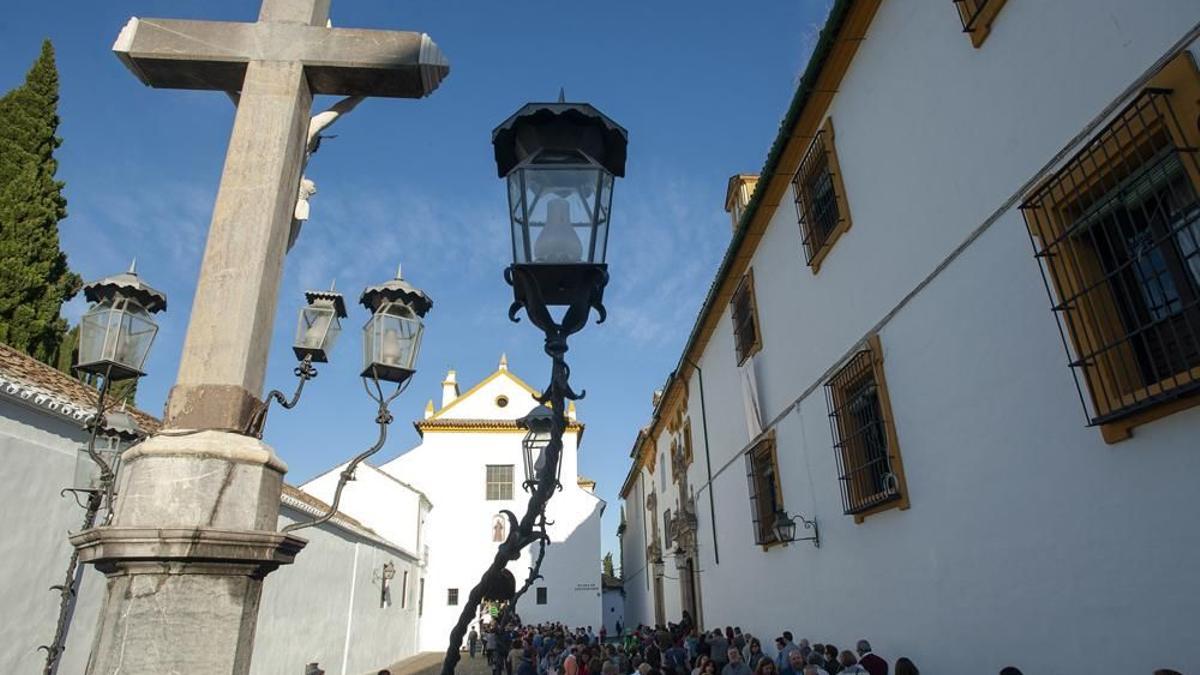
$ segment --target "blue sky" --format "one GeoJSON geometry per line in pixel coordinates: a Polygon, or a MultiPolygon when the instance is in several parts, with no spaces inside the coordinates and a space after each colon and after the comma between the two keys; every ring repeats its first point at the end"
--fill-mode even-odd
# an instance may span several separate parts
{"type": "MultiPolygon", "coordinates": [[[[630,131],[627,177],[616,184],[609,249],[608,323],[590,326],[571,341],[572,384],[589,392],[578,406],[587,430],[580,456],[581,472],[598,481],[598,494],[609,503],[603,526],[605,550],[615,550],[620,489],[637,429],[649,419],[651,395],[672,368],[731,234],[722,206],[728,175],[759,170],[829,7],[828,0],[736,3],[709,1],[582,2],[447,0],[419,3],[334,1],[334,25],[428,32],[448,56],[452,70],[440,88],[425,100],[368,99],[335,127],[306,172],[318,185],[310,219],[286,263],[266,386],[292,390],[290,339],[305,288],[326,288],[333,277],[352,305],[363,286],[387,280],[401,262],[407,278],[434,297],[417,376],[393,409],[397,419],[379,463],[419,442],[409,421],[419,419],[427,399],[438,399],[446,369],[455,368],[465,389],[494,370],[503,351],[513,372],[540,388],[549,375],[537,330],[505,319],[512,292],[500,276],[507,262],[506,198],[491,155],[490,130],[528,100],[552,100],[563,86],[569,100],[588,100],[630,131]]],[[[57,49],[62,90],[59,162],[70,208],[60,234],[72,268],[89,280],[124,269],[135,255],[142,276],[169,295],[169,306],[139,391],[139,406],[158,414],[174,378],[234,109],[220,92],[145,89],[109,51],[129,16],[253,21],[258,2],[155,0],[56,3],[19,0],[0,13],[0,91],[19,84],[45,36],[57,49]]],[[[352,456],[375,441],[374,408],[357,379],[364,309],[354,304],[341,342],[294,412],[272,411],[265,438],[290,465],[288,480],[296,484],[352,456]]],[[[64,310],[74,321],[84,308],[79,297],[64,310]]]]}

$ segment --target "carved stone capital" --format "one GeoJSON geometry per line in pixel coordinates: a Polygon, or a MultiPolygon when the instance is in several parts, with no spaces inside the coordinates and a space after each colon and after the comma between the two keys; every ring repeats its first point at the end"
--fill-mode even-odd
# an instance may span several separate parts
{"type": "Polygon", "coordinates": [[[100,527],[86,530],[69,538],[79,552],[81,562],[93,564],[109,577],[152,570],[158,573],[183,574],[240,574],[260,578],[282,565],[290,564],[307,543],[305,539],[293,535],[269,531],[245,531],[208,528],[175,528],[159,529],[132,527],[100,527]]]}

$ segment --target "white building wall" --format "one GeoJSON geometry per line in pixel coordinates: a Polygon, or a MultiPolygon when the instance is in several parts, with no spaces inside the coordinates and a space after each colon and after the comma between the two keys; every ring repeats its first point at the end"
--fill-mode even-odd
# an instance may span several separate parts
{"type": "Polygon", "coordinates": [[[721,562],[714,561],[695,376],[689,402],[697,453],[688,475],[696,490],[704,619],[707,626],[739,624],[754,635],[773,636],[784,630],[846,646],[866,636],[889,661],[906,654],[931,672],[995,672],[1010,663],[1043,673],[1138,672],[1161,666],[1188,672],[1200,668],[1193,599],[1200,596],[1200,545],[1192,536],[1200,509],[1190,494],[1199,466],[1200,408],[1181,412],[1136,429],[1133,438],[1111,446],[1085,420],[1018,205],[1026,183],[1200,19],[1195,2],[1121,2],[1007,3],[982,49],[972,48],[952,8],[935,3],[883,2],[830,110],[853,223],[813,276],[805,261],[790,194],[783,199],[752,259],[763,349],[754,359],[764,423],[774,420],[785,507],[820,522],[821,548],[802,543],[766,550],[754,545],[743,452],[748,442],[727,307],[702,356],[721,562]],[[843,514],[823,387],[825,376],[877,324],[912,507],[869,516],[860,526],[843,514]],[[993,214],[996,219],[926,286],[917,286],[993,214]]]}
{"type": "MultiPolygon", "coordinates": [[[[53,641],[59,609],[59,594],[50,590],[50,586],[62,583],[72,550],[66,536],[81,529],[84,512],[69,495],[60,497],[61,489],[72,486],[77,449],[85,445],[88,438],[79,424],[5,399],[0,399],[0,490],[6,500],[0,522],[0,560],[6,561],[0,580],[0,604],[7,618],[0,623],[0,671],[16,673],[41,672],[46,654],[36,648],[53,641]]],[[[90,566],[83,566],[83,578],[59,671],[63,674],[84,672],[104,587],[103,577],[90,566]]]]}
{"type": "MultiPolygon", "coordinates": [[[[417,652],[419,624],[416,590],[421,571],[418,560],[407,552],[327,524],[298,531],[309,542],[293,565],[283,566],[269,576],[263,588],[252,668],[253,675],[292,675],[303,672],[305,664],[316,661],[330,675],[358,675],[375,672],[417,652]],[[389,603],[382,602],[382,566],[390,561],[395,566],[395,576],[389,583],[389,603]],[[403,593],[406,574],[408,581],[408,594],[403,593]]],[[[298,520],[311,521],[315,516],[285,505],[281,510],[280,528],[298,520]]]]}
{"type": "Polygon", "coordinates": [[[602,596],[603,625],[608,636],[615,636],[619,634],[617,629],[618,624],[624,629],[624,598],[621,589],[603,589],[602,596]]]}
{"type": "Polygon", "coordinates": [[[629,627],[635,627],[641,624],[652,624],[654,615],[651,597],[650,582],[650,570],[647,564],[646,549],[648,542],[647,525],[644,505],[645,501],[644,479],[645,473],[643,469],[635,480],[626,498],[626,529],[622,537],[622,575],[625,590],[624,603],[624,624],[629,627]]]}

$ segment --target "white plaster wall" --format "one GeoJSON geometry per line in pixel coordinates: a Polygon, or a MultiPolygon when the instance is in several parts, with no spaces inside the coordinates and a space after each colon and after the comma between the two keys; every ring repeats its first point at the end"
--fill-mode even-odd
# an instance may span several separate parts
{"type": "MultiPolygon", "coordinates": [[[[66,535],[80,530],[85,512],[69,497],[60,497],[59,492],[73,482],[76,451],[88,440],[80,426],[44,411],[36,411],[6,398],[0,400],[0,494],[6,499],[0,523],[0,560],[5,561],[0,579],[0,604],[7,618],[0,622],[0,671],[15,673],[41,672],[46,655],[36,647],[53,641],[59,609],[59,595],[48,588],[63,581],[72,550],[66,535]]],[[[104,588],[104,578],[89,566],[84,566],[81,586],[59,673],[83,673],[104,588]]]]}
{"type": "MultiPolygon", "coordinates": [[[[363,463],[356,468],[355,480],[347,483],[342,494],[339,510],[352,516],[385,539],[418,557],[422,555],[422,531],[423,513],[429,510],[429,501],[421,492],[369,464],[363,463]]],[[[328,503],[332,502],[340,476],[346,462],[304,484],[304,491],[328,503]]]]}
{"type": "MultiPolygon", "coordinates": [[[[935,3],[884,2],[831,108],[854,226],[836,244],[815,277],[805,265],[792,200],[784,198],[752,260],[764,349],[754,360],[765,421],[787,412],[776,429],[785,506],[821,523],[821,548],[800,544],[765,551],[754,546],[743,458],[747,438],[727,310],[702,356],[721,562],[712,559],[713,534],[704,489],[697,494],[705,624],[738,624],[755,635],[772,636],[783,630],[845,646],[865,636],[890,660],[906,654],[930,672],[993,672],[1010,662],[1034,673],[1137,672],[1167,666],[1186,672],[1200,668],[1194,602],[1200,595],[1200,541],[1193,535],[1200,508],[1191,495],[1199,464],[1200,410],[1193,409],[1138,428],[1132,439],[1110,447],[1085,421],[1021,216],[1010,200],[1068,141],[1200,19],[1195,2],[1007,3],[982,49],[972,49],[951,8],[935,3]],[[820,385],[789,412],[789,407],[980,224],[997,210],[1000,218],[881,329],[887,379],[913,508],[871,516],[860,526],[842,512],[826,406],[820,385]]],[[[698,457],[688,475],[693,485],[704,486],[704,461],[698,457]]],[[[688,399],[694,432],[701,413],[695,389],[688,399]]]]}
{"type": "Polygon", "coordinates": [[[625,590],[624,601],[624,622],[626,626],[635,627],[640,624],[652,624],[654,616],[649,581],[650,577],[646,554],[646,548],[648,544],[647,523],[645,519],[645,500],[644,477],[646,473],[642,470],[635,479],[625,499],[626,529],[622,537],[622,575],[625,590]]]}
{"type": "MultiPolygon", "coordinates": [[[[493,519],[502,508],[522,515],[528,496],[520,487],[523,471],[520,443],[523,431],[474,433],[427,431],[420,445],[379,468],[384,472],[409,483],[426,494],[434,506],[427,519],[426,538],[430,553],[427,571],[425,612],[422,623],[422,650],[445,650],[449,633],[476,582],[494,557],[497,544],[491,539],[493,519]],[[487,464],[514,465],[514,499],[506,502],[485,500],[485,477],[487,464]],[[447,605],[447,589],[459,590],[459,605],[447,605]]],[[[562,480],[564,489],[554,495],[547,509],[552,543],[542,567],[545,578],[536,585],[546,585],[548,603],[543,606],[536,605],[536,590],[528,592],[518,610],[525,621],[556,620],[572,625],[598,627],[602,618],[600,590],[600,517],[605,503],[576,484],[578,434],[569,431],[564,438],[562,480]]],[[[505,372],[479,389],[476,393],[444,409],[445,416],[475,419],[515,419],[526,414],[534,405],[529,392],[505,372]],[[505,408],[496,407],[495,398],[503,393],[510,401],[505,408]]],[[[520,585],[527,575],[534,549],[526,549],[518,560],[507,565],[520,585]]],[[[352,516],[359,517],[357,510],[348,511],[352,516]]]]}
{"type": "MultiPolygon", "coordinates": [[[[329,674],[358,675],[379,670],[416,653],[419,626],[415,587],[421,572],[416,559],[396,549],[326,524],[298,532],[309,541],[294,564],[282,567],[267,578],[262,596],[252,669],[253,675],[292,675],[303,672],[305,664],[317,661],[329,674]],[[390,583],[390,604],[381,607],[381,572],[386,562],[395,564],[396,576],[390,583]],[[406,572],[409,580],[408,597],[402,598],[403,582],[406,572]]],[[[310,520],[314,517],[285,505],[281,510],[280,527],[299,520],[310,520]]]]}
{"type": "Polygon", "coordinates": [[[618,621],[624,629],[624,598],[621,589],[603,589],[602,594],[602,601],[603,623],[607,636],[614,636],[618,634],[617,627],[618,621]]]}

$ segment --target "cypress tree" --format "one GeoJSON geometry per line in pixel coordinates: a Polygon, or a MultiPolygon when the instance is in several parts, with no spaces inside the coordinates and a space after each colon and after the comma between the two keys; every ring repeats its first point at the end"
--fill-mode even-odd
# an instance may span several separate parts
{"type": "Polygon", "coordinates": [[[59,247],[58,222],[66,216],[66,201],[62,193],[63,183],[55,179],[57,168],[54,152],[62,142],[57,136],[58,77],[52,44],[48,40],[43,42],[41,53],[29,71],[23,84],[0,98],[0,341],[54,366],[59,359],[60,346],[67,331],[67,322],[59,316],[61,305],[79,290],[81,279],[69,270],[66,256],[59,247]]]}

